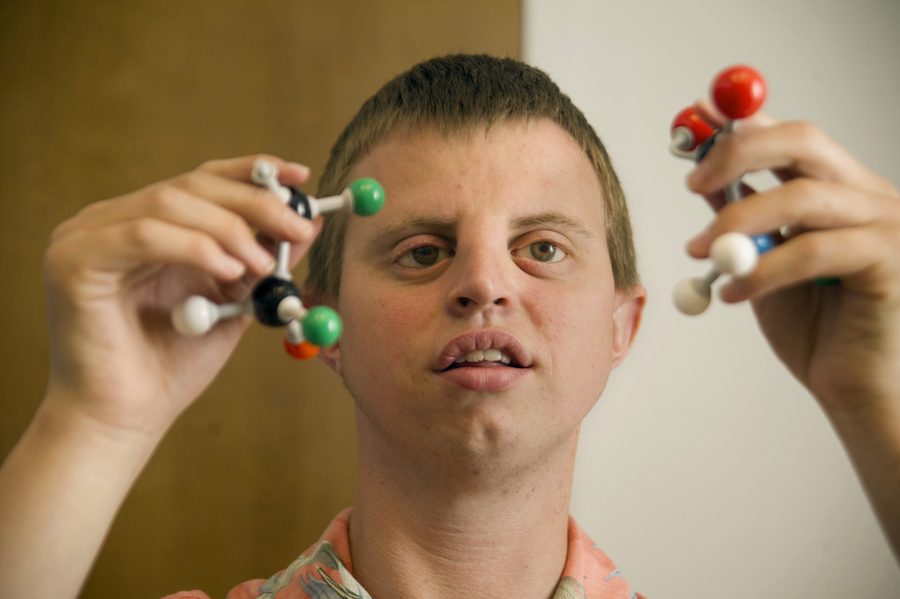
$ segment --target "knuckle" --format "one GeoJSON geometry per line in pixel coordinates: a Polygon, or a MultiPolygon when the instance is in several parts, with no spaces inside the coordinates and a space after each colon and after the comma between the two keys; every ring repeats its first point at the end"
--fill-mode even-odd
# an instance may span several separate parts
{"type": "Polygon", "coordinates": [[[892,223],[882,226],[877,229],[880,233],[879,237],[882,244],[882,253],[900,259],[900,225],[892,223]]]}
{"type": "Polygon", "coordinates": [[[146,217],[137,219],[131,223],[127,228],[126,234],[128,239],[128,242],[141,249],[146,249],[152,246],[159,234],[159,224],[155,219],[146,217]]]}
{"type": "Polygon", "coordinates": [[[250,207],[252,211],[262,217],[265,222],[277,222],[284,208],[284,206],[278,198],[268,189],[261,187],[255,187],[250,199],[250,207]]]}
{"type": "Polygon", "coordinates": [[[75,220],[80,218],[89,217],[106,209],[109,205],[115,201],[115,200],[110,199],[93,202],[81,208],[71,220],[75,220]]]}
{"type": "Polygon", "coordinates": [[[786,124],[789,129],[790,134],[802,142],[812,145],[820,143],[824,137],[824,133],[815,125],[807,121],[793,121],[786,124]]]}
{"type": "Polygon", "coordinates": [[[177,188],[171,185],[162,185],[156,189],[149,199],[149,208],[151,214],[162,217],[170,215],[177,210],[183,199],[182,192],[177,188]]]}
{"type": "Polygon", "coordinates": [[[217,170],[224,161],[221,159],[212,159],[203,162],[195,168],[193,172],[213,172],[217,170]]]}
{"type": "Polygon", "coordinates": [[[823,184],[815,180],[807,178],[798,178],[787,182],[783,186],[787,200],[784,204],[789,217],[796,220],[807,210],[814,204],[818,204],[822,202],[827,202],[829,198],[829,194],[824,193],[823,184]]]}
{"type": "Polygon", "coordinates": [[[248,225],[241,217],[233,213],[231,213],[224,217],[223,227],[222,225],[223,234],[226,238],[235,240],[242,245],[249,243],[252,239],[252,234],[248,225]]]}
{"type": "Polygon", "coordinates": [[[279,158],[273,155],[264,153],[262,153],[251,156],[253,163],[257,160],[262,159],[280,166],[283,161],[279,158]]]}
{"type": "Polygon", "coordinates": [[[55,241],[83,228],[97,215],[102,213],[114,200],[102,200],[87,205],[81,208],[76,214],[57,225],[50,234],[49,238],[51,242],[55,241]]]}
{"type": "Polygon", "coordinates": [[[894,199],[900,199],[900,189],[896,186],[895,186],[889,181],[885,180],[886,191],[886,195],[894,199]]]}
{"type": "Polygon", "coordinates": [[[222,251],[219,245],[209,238],[202,235],[194,235],[187,241],[187,249],[190,253],[198,258],[200,262],[210,264],[217,260],[222,251]]]}
{"type": "Polygon", "coordinates": [[[719,155],[722,161],[729,163],[739,160],[742,153],[742,147],[740,131],[733,134],[721,136],[722,140],[717,140],[715,145],[719,147],[719,155]]]}
{"type": "Polygon", "coordinates": [[[716,215],[716,220],[715,225],[716,230],[723,232],[737,230],[742,219],[744,211],[748,208],[749,204],[744,202],[732,202],[726,204],[720,209],[716,215]]]}
{"type": "Polygon", "coordinates": [[[64,251],[61,243],[51,243],[44,252],[43,261],[43,267],[46,274],[52,279],[58,279],[60,274],[70,270],[63,266],[69,252],[64,251]]]}
{"type": "Polygon", "coordinates": [[[811,265],[823,255],[826,249],[826,243],[820,236],[812,234],[798,236],[798,258],[802,264],[806,264],[811,265]]]}
{"type": "Polygon", "coordinates": [[[895,270],[900,266],[900,228],[893,226],[881,226],[875,228],[875,234],[870,234],[865,236],[865,242],[869,245],[866,249],[866,253],[873,257],[877,262],[884,266],[888,266],[895,270]]]}
{"type": "Polygon", "coordinates": [[[198,190],[204,188],[214,176],[209,170],[201,169],[196,169],[183,174],[178,177],[181,187],[188,190],[198,190]]]}
{"type": "Polygon", "coordinates": [[[199,178],[207,174],[207,173],[198,170],[194,170],[179,175],[160,184],[159,187],[174,190],[182,190],[189,193],[195,192],[196,188],[196,183],[199,178]]]}
{"type": "Polygon", "coordinates": [[[806,198],[815,197],[821,194],[823,186],[822,182],[806,177],[801,177],[787,181],[784,185],[792,195],[801,196],[806,198]]]}
{"type": "Polygon", "coordinates": [[[61,240],[50,244],[44,252],[42,264],[47,282],[59,286],[64,286],[79,276],[83,269],[81,254],[80,250],[85,242],[81,235],[76,233],[61,240]]]}
{"type": "Polygon", "coordinates": [[[70,220],[63,221],[63,222],[54,227],[49,236],[49,244],[51,245],[63,238],[72,230],[73,226],[70,218],[70,220]]]}

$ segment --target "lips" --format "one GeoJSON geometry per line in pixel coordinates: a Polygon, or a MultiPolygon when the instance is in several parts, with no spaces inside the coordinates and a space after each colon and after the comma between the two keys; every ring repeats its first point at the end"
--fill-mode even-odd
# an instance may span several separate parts
{"type": "Polygon", "coordinates": [[[497,330],[469,332],[459,336],[450,341],[441,352],[435,374],[455,386],[470,390],[483,391],[494,391],[506,389],[514,385],[529,373],[533,364],[531,356],[524,346],[511,334],[497,330]],[[478,356],[483,359],[474,361],[478,356]]]}
{"type": "Polygon", "coordinates": [[[513,335],[501,330],[488,330],[484,331],[473,331],[458,336],[450,341],[441,352],[438,362],[438,370],[445,370],[456,362],[460,357],[475,351],[498,350],[510,358],[512,365],[527,368],[532,366],[532,359],[528,351],[513,335]]]}

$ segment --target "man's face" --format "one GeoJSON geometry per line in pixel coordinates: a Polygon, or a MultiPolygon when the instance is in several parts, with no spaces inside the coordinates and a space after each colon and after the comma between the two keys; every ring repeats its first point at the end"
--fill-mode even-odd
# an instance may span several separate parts
{"type": "Polygon", "coordinates": [[[375,216],[349,220],[338,308],[346,328],[337,348],[325,352],[357,401],[361,427],[369,427],[383,440],[408,455],[473,460],[533,461],[577,434],[578,425],[601,394],[611,370],[626,353],[643,303],[615,290],[606,243],[601,191],[594,169],[571,137],[555,124],[545,120],[530,124],[509,121],[467,136],[445,138],[435,131],[395,134],[374,148],[355,168],[354,175],[379,179],[386,191],[385,207],[375,216]],[[622,304],[632,321],[622,333],[622,304]]]}

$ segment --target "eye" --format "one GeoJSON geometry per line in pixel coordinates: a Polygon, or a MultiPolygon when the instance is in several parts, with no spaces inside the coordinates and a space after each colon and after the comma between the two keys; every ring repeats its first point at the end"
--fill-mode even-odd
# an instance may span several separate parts
{"type": "Polygon", "coordinates": [[[436,264],[440,261],[446,259],[450,255],[447,250],[433,246],[421,246],[408,251],[399,258],[398,263],[403,266],[410,268],[424,268],[436,264]]]}
{"type": "Polygon", "coordinates": [[[565,258],[567,254],[552,242],[541,241],[529,245],[513,253],[517,256],[529,258],[542,262],[548,263],[557,262],[565,258]]]}

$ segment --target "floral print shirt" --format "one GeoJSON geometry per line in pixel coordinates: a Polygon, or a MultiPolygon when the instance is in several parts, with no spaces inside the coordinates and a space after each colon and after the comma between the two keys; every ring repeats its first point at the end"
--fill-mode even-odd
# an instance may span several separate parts
{"type": "MultiPolygon", "coordinates": [[[[242,583],[229,592],[227,599],[372,599],[352,575],[348,526],[352,507],[342,512],[332,521],[318,542],[306,551],[285,569],[267,580],[259,579],[242,583]]],[[[568,524],[568,551],[564,572],[552,599],[644,599],[641,595],[631,592],[628,584],[604,552],[600,550],[570,516],[568,524]]],[[[169,595],[163,599],[210,599],[207,595],[199,590],[169,595]]]]}

